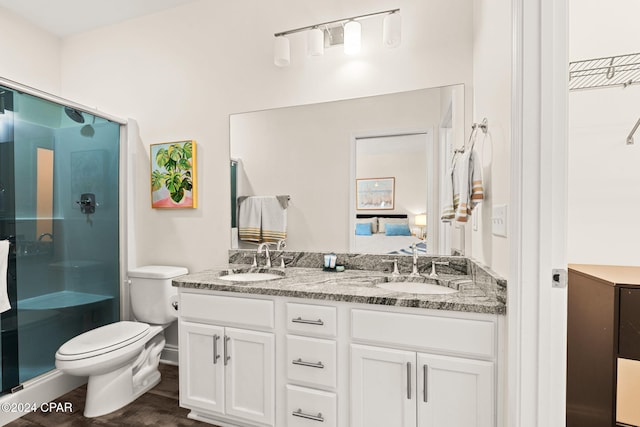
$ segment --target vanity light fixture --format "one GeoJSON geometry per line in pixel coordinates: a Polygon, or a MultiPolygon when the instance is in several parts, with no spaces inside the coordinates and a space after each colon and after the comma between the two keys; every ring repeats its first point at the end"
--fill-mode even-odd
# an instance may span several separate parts
{"type": "Polygon", "coordinates": [[[289,66],[290,62],[290,50],[289,39],[282,35],[280,36],[276,36],[274,44],[274,64],[279,67],[289,66]]]}
{"type": "Polygon", "coordinates": [[[361,24],[354,20],[349,20],[344,26],[344,53],[348,55],[356,54],[360,52],[361,46],[361,24]]]}
{"type": "Polygon", "coordinates": [[[401,18],[400,14],[396,12],[392,12],[386,16],[383,21],[383,44],[387,47],[391,48],[395,48],[400,45],[401,37],[401,18]]]}
{"type": "Polygon", "coordinates": [[[324,54],[324,31],[317,27],[311,29],[308,33],[308,37],[307,44],[308,54],[312,56],[320,56],[324,54]]]}
{"type": "Polygon", "coordinates": [[[344,43],[344,53],[349,54],[354,54],[360,51],[361,41],[361,25],[358,21],[367,18],[380,15],[386,15],[383,22],[383,45],[392,48],[398,47],[400,43],[401,25],[400,8],[383,11],[331,21],[281,32],[275,33],[274,54],[274,62],[277,67],[284,67],[290,65],[290,49],[288,35],[299,32],[308,31],[307,42],[307,53],[312,56],[319,56],[324,54],[324,48],[344,43]]]}

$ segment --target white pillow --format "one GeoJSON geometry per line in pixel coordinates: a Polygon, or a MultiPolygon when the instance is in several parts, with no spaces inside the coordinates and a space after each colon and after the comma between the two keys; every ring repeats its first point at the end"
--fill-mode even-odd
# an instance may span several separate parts
{"type": "Polygon", "coordinates": [[[370,223],[371,225],[371,230],[374,234],[378,232],[378,218],[374,217],[372,218],[356,218],[356,223],[370,223]]]}
{"type": "Polygon", "coordinates": [[[378,232],[380,233],[384,233],[386,232],[385,225],[388,224],[407,224],[408,226],[408,218],[384,218],[380,217],[379,219],[378,217],[378,232]]]}

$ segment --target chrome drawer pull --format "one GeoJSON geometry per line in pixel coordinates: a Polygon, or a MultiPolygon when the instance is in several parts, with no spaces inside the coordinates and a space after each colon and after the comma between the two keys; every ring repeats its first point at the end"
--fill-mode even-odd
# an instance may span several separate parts
{"type": "Polygon", "coordinates": [[[293,318],[292,321],[294,323],[298,323],[314,325],[323,326],[324,324],[325,323],[321,320],[323,319],[313,320],[303,319],[300,317],[296,317],[298,318],[293,318]]]}
{"type": "Polygon", "coordinates": [[[218,348],[217,343],[220,338],[220,336],[216,334],[213,337],[213,364],[217,364],[217,360],[221,357],[220,356],[218,353],[218,348]]]}
{"type": "Polygon", "coordinates": [[[303,360],[299,358],[300,359],[294,360],[291,362],[294,364],[303,366],[316,368],[323,369],[324,367],[323,363],[320,361],[316,363],[303,361],[303,360]]]}
{"type": "Polygon", "coordinates": [[[292,414],[294,416],[320,422],[324,422],[324,417],[323,419],[321,412],[316,415],[309,414],[302,412],[302,409],[298,409],[297,411],[293,411],[292,414]]]}
{"type": "Polygon", "coordinates": [[[224,338],[224,365],[226,366],[231,358],[228,351],[228,343],[230,339],[230,337],[226,336],[224,338]]]}
{"type": "Polygon", "coordinates": [[[412,385],[411,378],[411,366],[412,366],[410,362],[407,362],[407,399],[411,400],[411,383],[412,385]]]}
{"type": "Polygon", "coordinates": [[[423,367],[423,387],[424,385],[423,394],[423,400],[426,404],[428,401],[428,365],[425,364],[423,367]]]}

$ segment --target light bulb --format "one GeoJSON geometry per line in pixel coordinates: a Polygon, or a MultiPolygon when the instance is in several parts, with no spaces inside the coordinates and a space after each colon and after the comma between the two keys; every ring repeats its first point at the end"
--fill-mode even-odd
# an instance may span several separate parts
{"type": "Polygon", "coordinates": [[[284,67],[290,65],[290,47],[288,38],[284,36],[276,36],[274,43],[274,64],[279,67],[284,67]]]}
{"type": "Polygon", "coordinates": [[[312,56],[320,56],[324,54],[324,31],[316,27],[312,29],[308,32],[308,36],[307,43],[308,54],[312,56]]]}
{"type": "Polygon", "coordinates": [[[349,55],[359,53],[361,46],[361,24],[358,22],[353,20],[348,22],[344,25],[344,53],[349,55]]]}
{"type": "Polygon", "coordinates": [[[400,13],[397,12],[386,15],[383,21],[383,44],[387,47],[391,48],[395,48],[399,46],[401,41],[401,18],[400,13]]]}

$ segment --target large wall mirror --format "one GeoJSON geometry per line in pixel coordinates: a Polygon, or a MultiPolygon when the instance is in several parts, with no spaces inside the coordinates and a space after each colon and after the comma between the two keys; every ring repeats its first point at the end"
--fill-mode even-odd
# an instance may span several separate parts
{"type": "Polygon", "coordinates": [[[454,147],[462,147],[464,140],[464,85],[454,85],[377,96],[235,114],[230,116],[230,153],[232,168],[232,248],[249,248],[256,247],[237,238],[237,216],[235,200],[243,196],[290,196],[287,212],[287,250],[374,253],[406,253],[414,242],[422,252],[432,254],[451,254],[451,229],[439,221],[441,180],[448,168],[454,147]]]}

